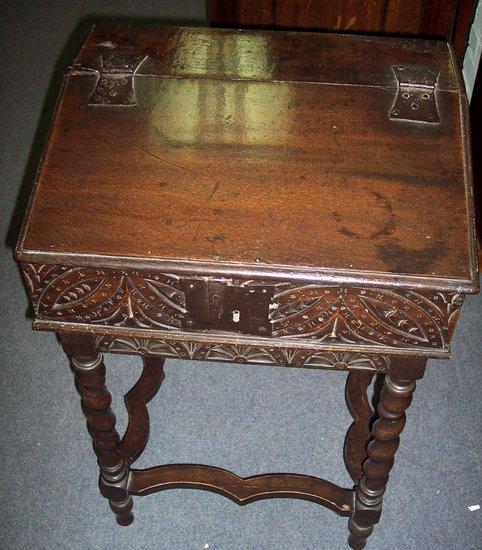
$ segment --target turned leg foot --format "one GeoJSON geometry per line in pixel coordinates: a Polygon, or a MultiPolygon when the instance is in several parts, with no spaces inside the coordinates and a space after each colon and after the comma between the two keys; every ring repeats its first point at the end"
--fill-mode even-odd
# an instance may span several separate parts
{"type": "Polygon", "coordinates": [[[119,450],[119,436],[115,428],[116,419],[110,408],[111,396],[105,385],[105,367],[102,356],[96,349],[90,336],[84,335],[62,334],[59,338],[65,351],[69,355],[75,378],[76,387],[81,399],[81,405],[87,421],[87,427],[93,442],[93,448],[98,460],[100,471],[99,486],[101,494],[109,500],[110,507],[116,515],[118,525],[129,525],[134,519],[132,511],[132,499],[127,491],[128,469],[126,462],[119,450]]]}
{"type": "Polygon", "coordinates": [[[130,495],[126,500],[121,502],[117,502],[109,499],[109,504],[111,509],[115,514],[117,523],[122,526],[127,526],[131,524],[134,520],[134,516],[132,512],[133,505],[133,501],[130,495]]]}
{"type": "Polygon", "coordinates": [[[378,418],[374,423],[371,430],[372,437],[367,449],[368,457],[363,464],[362,473],[356,491],[354,512],[349,521],[349,529],[350,533],[348,541],[350,548],[357,550],[364,548],[366,543],[381,515],[383,497],[399,443],[399,436],[405,426],[405,410],[409,407],[415,387],[415,379],[404,373],[403,378],[398,375],[385,375],[383,388],[377,409],[378,413],[378,418]]]}
{"type": "Polygon", "coordinates": [[[350,519],[348,524],[350,533],[348,540],[349,547],[355,550],[362,550],[366,545],[366,539],[370,536],[374,529],[374,525],[370,525],[364,527],[356,523],[352,516],[350,519]]]}

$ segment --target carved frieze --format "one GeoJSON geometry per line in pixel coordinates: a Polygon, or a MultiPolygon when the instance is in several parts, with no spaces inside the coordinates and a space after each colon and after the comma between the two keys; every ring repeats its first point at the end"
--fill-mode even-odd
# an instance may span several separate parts
{"type": "Polygon", "coordinates": [[[280,285],[274,297],[270,315],[272,326],[272,336],[279,338],[292,338],[313,339],[318,341],[373,344],[397,347],[411,346],[440,348],[449,342],[463,299],[462,295],[437,292],[367,288],[340,286],[309,285],[298,287],[280,285]]]}
{"type": "Polygon", "coordinates": [[[38,318],[69,322],[147,328],[175,328],[181,326],[181,319],[185,313],[185,297],[180,288],[177,277],[147,271],[99,269],[89,268],[70,268],[58,266],[23,264],[23,274],[38,318]]]}
{"type": "MultiPolygon", "coordinates": [[[[22,268],[37,319],[43,320],[134,328],[167,329],[195,333],[203,329],[215,333],[221,331],[288,340],[311,340],[316,342],[434,349],[447,347],[463,300],[460,294],[432,291],[321,284],[296,285],[288,283],[171,275],[148,270],[70,267],[23,263],[22,268]]],[[[238,356],[250,361],[251,354],[268,362],[283,362],[283,358],[271,359],[272,351],[256,349],[249,353],[236,353],[234,348],[208,349],[211,355],[228,356],[234,362],[238,356]]],[[[302,364],[316,359],[304,357],[305,350],[298,350],[290,360],[302,364]]]]}
{"type": "Polygon", "coordinates": [[[368,355],[355,353],[335,352],[320,352],[315,350],[292,347],[288,348],[283,348],[254,345],[240,345],[228,343],[221,343],[194,341],[163,340],[156,338],[148,338],[105,336],[99,336],[95,342],[100,351],[126,354],[157,355],[164,357],[226,362],[233,363],[245,363],[341,370],[371,370],[385,373],[388,369],[389,363],[389,358],[381,355],[368,355]]]}

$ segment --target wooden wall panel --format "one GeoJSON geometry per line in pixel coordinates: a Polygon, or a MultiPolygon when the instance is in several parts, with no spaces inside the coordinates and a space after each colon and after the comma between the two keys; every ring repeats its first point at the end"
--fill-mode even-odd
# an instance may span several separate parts
{"type": "Polygon", "coordinates": [[[425,0],[423,3],[420,26],[420,33],[426,35],[442,38],[450,39],[453,31],[459,0],[425,0]]]}
{"type": "MultiPolygon", "coordinates": [[[[211,25],[224,26],[230,26],[238,23],[238,0],[212,0],[208,2],[207,8],[208,18],[211,25]]],[[[247,24],[256,25],[256,20],[253,13],[250,22],[247,24]]]]}
{"type": "Polygon", "coordinates": [[[272,0],[238,0],[239,7],[238,20],[241,25],[249,23],[252,18],[253,12],[257,14],[257,24],[260,26],[272,26],[274,23],[274,4],[272,0]]]}
{"type": "Polygon", "coordinates": [[[274,18],[276,27],[289,27],[323,29],[338,31],[350,31],[373,32],[379,31],[383,24],[385,5],[385,0],[366,0],[362,2],[358,0],[316,0],[312,1],[300,0],[278,0],[274,2],[274,18]]]}
{"type": "Polygon", "coordinates": [[[244,26],[273,26],[274,22],[274,0],[213,0],[208,3],[208,13],[211,24],[221,26],[233,26],[237,25],[244,26]]]}
{"type": "Polygon", "coordinates": [[[418,34],[420,30],[421,17],[424,0],[389,0],[386,4],[385,18],[383,27],[383,31],[387,33],[400,34],[418,34]]]}
{"type": "Polygon", "coordinates": [[[452,40],[459,60],[463,58],[474,10],[478,0],[210,0],[209,5],[210,20],[212,24],[220,26],[256,26],[280,28],[318,29],[330,31],[378,33],[417,35],[452,40]]]}

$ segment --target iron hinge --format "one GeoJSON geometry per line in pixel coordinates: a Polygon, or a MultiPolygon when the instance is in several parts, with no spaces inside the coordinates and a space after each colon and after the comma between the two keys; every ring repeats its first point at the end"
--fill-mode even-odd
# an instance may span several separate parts
{"type": "Polygon", "coordinates": [[[133,77],[136,71],[141,65],[147,56],[143,54],[107,54],[101,56],[101,62],[100,75],[95,88],[89,99],[89,105],[130,106],[136,105],[135,93],[133,85],[133,77]]]}
{"type": "Polygon", "coordinates": [[[435,124],[440,123],[440,118],[436,102],[435,94],[437,82],[440,70],[430,67],[397,66],[391,66],[398,83],[398,89],[396,98],[390,112],[390,119],[395,119],[435,124]]]}

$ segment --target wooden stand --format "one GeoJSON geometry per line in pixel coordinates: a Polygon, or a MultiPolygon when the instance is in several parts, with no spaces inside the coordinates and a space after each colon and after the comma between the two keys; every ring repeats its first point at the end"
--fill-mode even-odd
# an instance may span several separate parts
{"type": "Polygon", "coordinates": [[[111,397],[105,386],[105,368],[101,353],[95,348],[95,337],[80,333],[58,333],[61,344],[70,358],[89,432],[92,438],[100,469],[99,487],[103,496],[108,499],[119,525],[129,525],[134,519],[132,512],[132,495],[141,496],[172,488],[195,488],[214,492],[227,497],[239,505],[270,498],[297,498],[321,504],[341,516],[349,517],[349,546],[354,549],[361,549],[381,515],[383,496],[405,421],[405,410],[410,404],[415,385],[415,379],[423,376],[426,360],[391,358],[390,363],[397,377],[386,374],[376,416],[367,397],[367,389],[374,375],[374,371],[352,370],[348,375],[346,387],[346,402],[354,420],[347,433],[344,449],[345,464],[356,485],[353,489],[340,487],[328,481],[311,476],[278,473],[260,475],[244,478],[226,470],[206,465],[181,464],[157,466],[147,469],[134,469],[130,466],[141,455],[147,444],[149,435],[149,418],[146,405],[156,394],[164,377],[164,360],[162,356],[143,355],[144,369],[136,385],[124,396],[129,418],[127,430],[121,440],[115,428],[115,417],[110,408],[111,397]],[[378,417],[370,430],[374,416],[378,417]]]}
{"type": "Polygon", "coordinates": [[[311,500],[349,518],[351,548],[362,548],[380,517],[383,497],[412,394],[429,358],[449,358],[450,342],[465,295],[478,291],[467,104],[453,51],[442,42],[346,35],[121,25],[94,26],[66,75],[38,179],[16,252],[35,315],[34,328],[56,332],[71,362],[100,469],[100,489],[122,526],[132,522],[132,497],[175,487],[199,488],[217,492],[240,504],[266,498],[287,497],[311,500]],[[131,467],[147,445],[149,425],[146,405],[162,384],[164,358],[176,358],[349,371],[345,397],[353,420],[346,437],[343,457],[356,487],[346,489],[310,476],[271,473],[247,478],[210,466],[184,464],[157,466],[142,471],[131,467]],[[103,353],[133,354],[144,358],[143,376],[125,398],[130,421],[122,439],[117,433],[104,378],[103,353]],[[376,414],[366,392],[375,374],[385,379],[376,414]]]}

